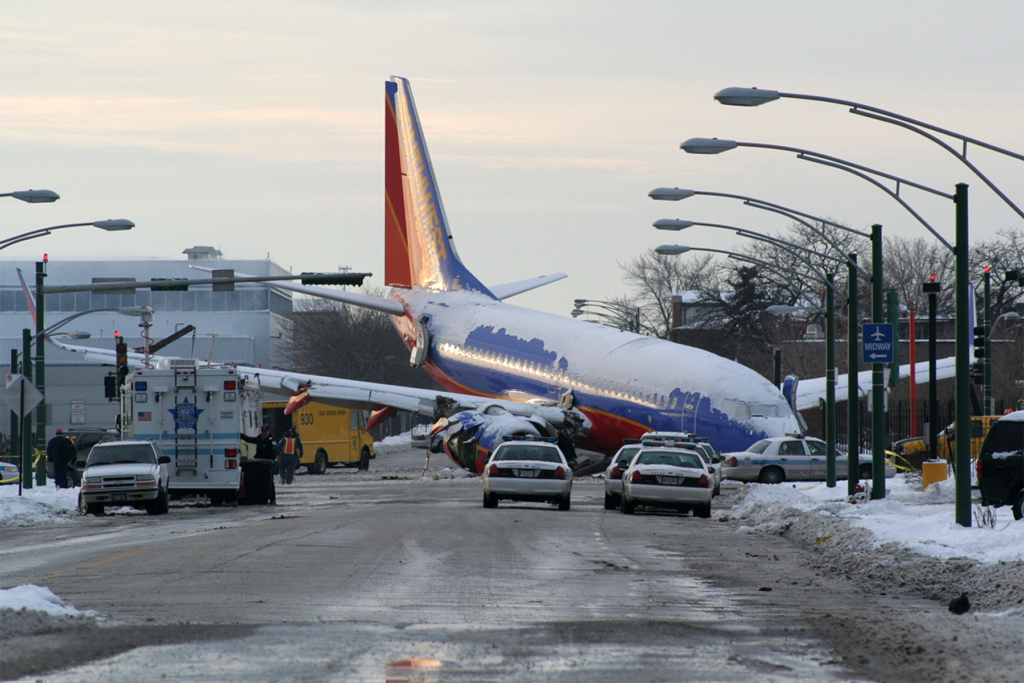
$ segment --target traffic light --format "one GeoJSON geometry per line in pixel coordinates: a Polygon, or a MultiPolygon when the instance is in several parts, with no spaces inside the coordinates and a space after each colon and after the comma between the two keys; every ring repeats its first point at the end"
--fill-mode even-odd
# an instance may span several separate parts
{"type": "Polygon", "coordinates": [[[931,274],[928,282],[924,283],[922,288],[924,293],[937,293],[941,291],[941,283],[938,282],[935,274],[931,274]]]}
{"type": "Polygon", "coordinates": [[[980,325],[973,328],[974,338],[974,357],[980,361],[983,361],[985,357],[985,340],[986,330],[984,325],[980,325]]]}
{"type": "Polygon", "coordinates": [[[362,284],[367,274],[363,273],[322,273],[302,272],[300,282],[305,285],[353,285],[358,286],[362,284]]]}
{"type": "Polygon", "coordinates": [[[128,350],[126,341],[120,336],[119,332],[115,331],[116,369],[116,383],[117,387],[123,386],[129,373],[128,360],[128,350]]]}
{"type": "Polygon", "coordinates": [[[151,291],[187,291],[189,278],[151,278],[151,283],[150,287],[151,291]]]}
{"type": "Polygon", "coordinates": [[[112,373],[108,373],[104,378],[104,397],[110,401],[118,399],[118,384],[117,377],[112,373]]]}

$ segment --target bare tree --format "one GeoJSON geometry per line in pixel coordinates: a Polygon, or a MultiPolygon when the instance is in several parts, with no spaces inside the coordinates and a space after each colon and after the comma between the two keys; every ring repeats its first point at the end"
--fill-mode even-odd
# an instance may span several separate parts
{"type": "Polygon", "coordinates": [[[672,322],[672,296],[676,293],[686,291],[702,291],[709,288],[708,281],[717,282],[719,276],[714,265],[714,259],[710,254],[684,259],[678,257],[660,255],[651,250],[620,266],[624,273],[623,282],[632,289],[632,294],[621,299],[641,309],[641,328],[644,333],[661,338],[668,338],[672,322]]]}

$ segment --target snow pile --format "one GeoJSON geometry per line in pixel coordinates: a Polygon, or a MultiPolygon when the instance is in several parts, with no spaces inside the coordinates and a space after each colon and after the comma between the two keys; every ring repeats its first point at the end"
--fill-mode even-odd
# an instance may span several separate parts
{"type": "Polygon", "coordinates": [[[996,520],[994,528],[975,524],[968,529],[955,524],[955,481],[948,480],[932,485],[925,492],[909,484],[903,474],[886,481],[886,498],[850,504],[847,500],[847,483],[841,480],[835,488],[827,488],[824,483],[804,482],[778,485],[750,484],[743,500],[729,511],[728,516],[752,530],[783,534],[796,516],[807,512],[822,516],[833,516],[870,532],[873,548],[895,542],[917,553],[940,558],[967,557],[986,563],[1024,561],[1024,523],[1014,523],[1010,508],[990,509],[996,520]]]}
{"type": "Polygon", "coordinates": [[[411,432],[405,432],[400,434],[387,437],[381,440],[375,441],[374,445],[374,449],[377,454],[407,449],[411,446],[411,432]]]}
{"type": "MultiPolygon", "coordinates": [[[[76,616],[95,617],[96,613],[92,611],[79,611],[72,605],[67,604],[48,588],[27,584],[8,589],[0,589],[0,609],[33,611],[40,612],[55,616],[70,617],[76,616]]],[[[5,621],[9,615],[4,615],[5,621]]]]}
{"type": "Polygon", "coordinates": [[[18,496],[18,486],[10,485],[0,487],[0,527],[21,527],[66,522],[77,516],[78,489],[55,489],[49,481],[46,485],[22,490],[22,495],[18,496]]]}
{"type": "Polygon", "coordinates": [[[940,482],[923,492],[908,484],[903,475],[887,480],[887,498],[850,504],[845,481],[830,490],[822,483],[805,482],[777,485],[753,484],[744,487],[742,500],[718,518],[736,524],[738,532],[778,534],[812,549],[814,566],[825,575],[833,574],[850,578],[867,590],[908,594],[945,602],[967,591],[974,606],[987,611],[1021,610],[1024,603],[1024,522],[1014,522],[1008,509],[991,510],[996,516],[994,526],[961,527],[955,523],[954,481],[940,482]]]}

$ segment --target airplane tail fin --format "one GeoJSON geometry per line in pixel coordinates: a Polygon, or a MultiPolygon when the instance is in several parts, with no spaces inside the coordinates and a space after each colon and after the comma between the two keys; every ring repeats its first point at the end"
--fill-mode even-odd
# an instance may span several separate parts
{"type": "Polygon", "coordinates": [[[462,263],[455,250],[424,137],[408,80],[400,77],[392,77],[385,85],[385,277],[387,286],[404,287],[420,286],[429,289],[450,290],[469,289],[495,297],[462,263]]]}

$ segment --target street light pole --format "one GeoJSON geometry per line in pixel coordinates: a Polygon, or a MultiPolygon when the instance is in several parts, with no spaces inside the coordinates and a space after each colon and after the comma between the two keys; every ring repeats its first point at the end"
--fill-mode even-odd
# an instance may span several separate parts
{"type": "MultiPolygon", "coordinates": [[[[884,363],[873,362],[872,368],[872,480],[871,499],[883,499],[885,495],[885,442],[884,369],[884,363]]],[[[872,323],[884,323],[884,303],[882,261],[882,225],[872,224],[872,323]]]]}
{"type": "Polygon", "coordinates": [[[956,390],[955,462],[956,484],[955,521],[961,526],[970,527],[972,522],[971,512],[970,463],[971,458],[970,379],[970,351],[968,343],[970,331],[969,255],[968,184],[957,183],[955,193],[956,214],[955,257],[956,312],[955,374],[956,390]]]}
{"type": "MultiPolygon", "coordinates": [[[[46,433],[47,422],[46,415],[45,352],[45,341],[39,337],[45,328],[44,322],[45,316],[45,297],[41,294],[46,273],[45,271],[46,259],[36,263],[36,333],[34,362],[35,366],[35,382],[37,388],[43,396],[36,409],[35,431],[35,439],[36,449],[45,450],[46,444],[46,433]]],[[[46,483],[46,464],[44,458],[40,458],[36,471],[36,483],[43,487],[46,483]]]]}
{"type": "Polygon", "coordinates": [[[847,406],[848,424],[848,495],[853,496],[856,492],[856,488],[859,477],[859,406],[858,353],[857,355],[859,322],[857,284],[854,269],[858,254],[849,254],[848,299],[849,304],[848,333],[847,406]]]}
{"type": "Polygon", "coordinates": [[[55,230],[76,227],[84,227],[88,226],[95,227],[108,231],[120,231],[132,229],[135,225],[132,221],[125,219],[109,219],[98,221],[57,225],[45,228],[41,228],[0,240],[0,250],[4,249],[18,243],[39,237],[46,236],[55,230]]]}

